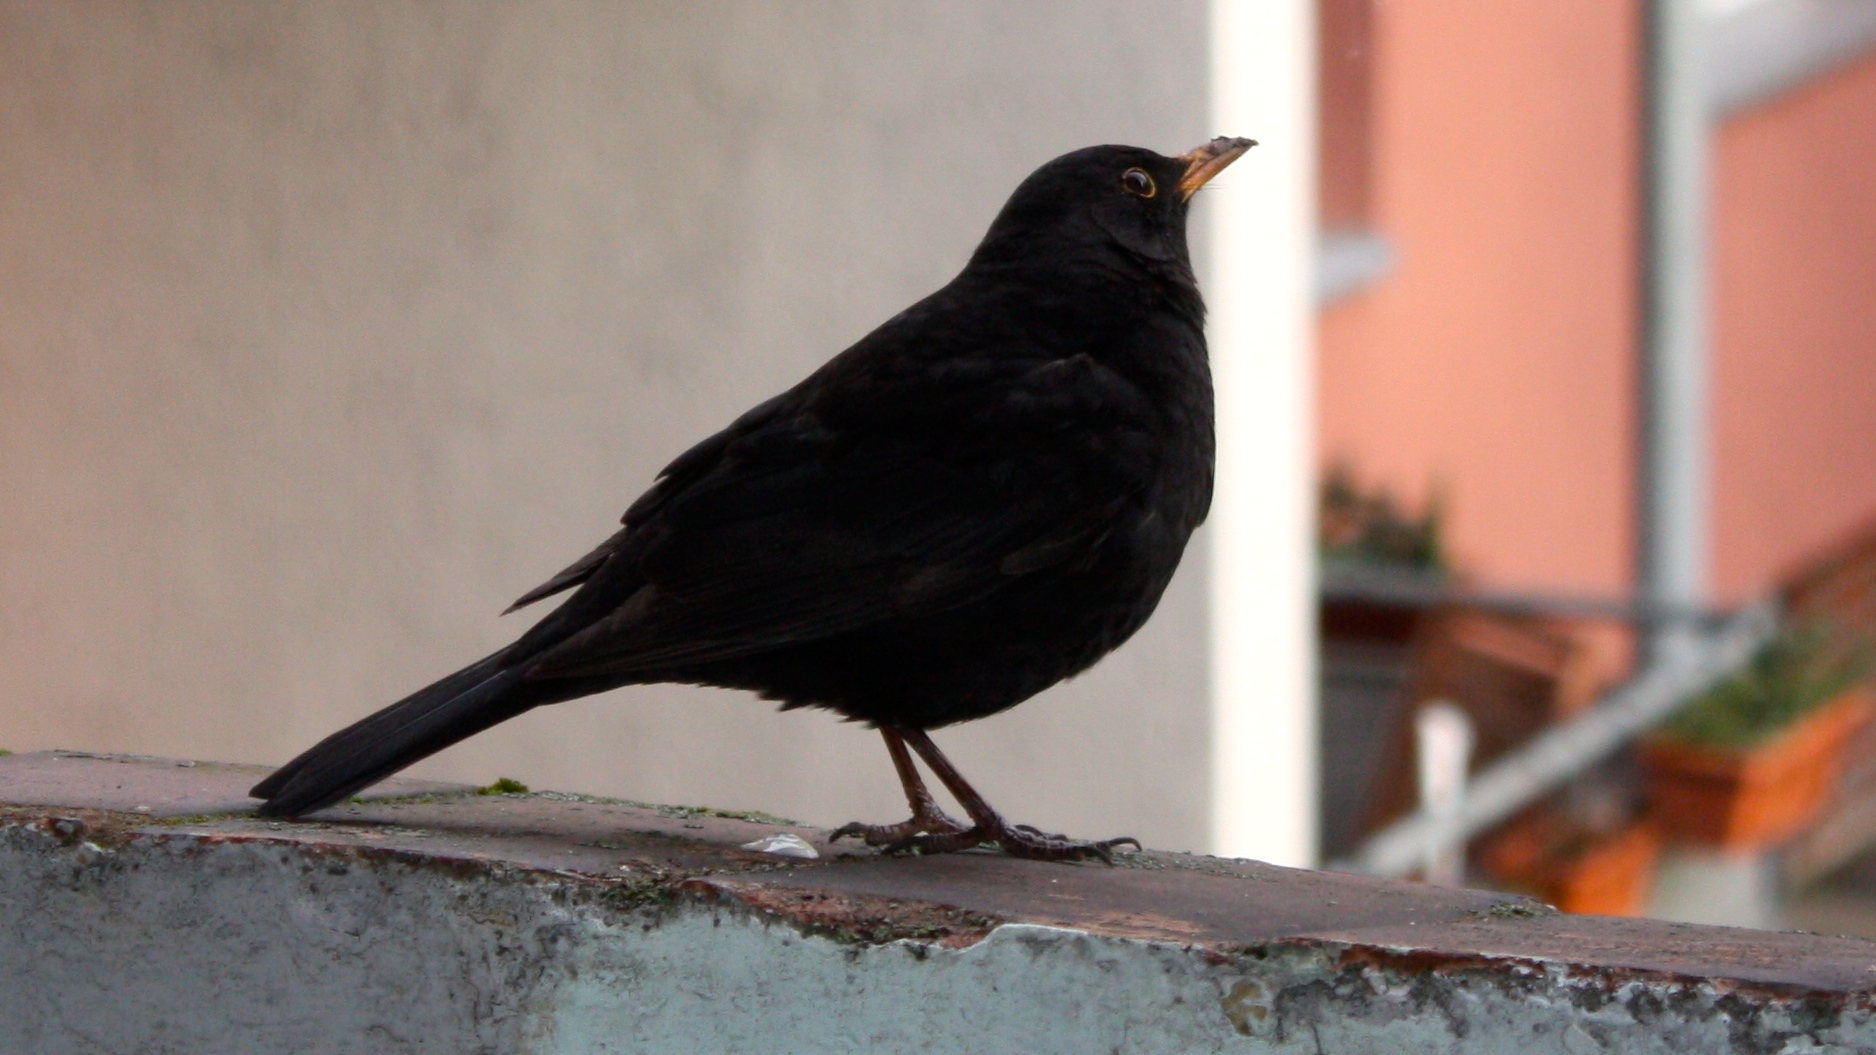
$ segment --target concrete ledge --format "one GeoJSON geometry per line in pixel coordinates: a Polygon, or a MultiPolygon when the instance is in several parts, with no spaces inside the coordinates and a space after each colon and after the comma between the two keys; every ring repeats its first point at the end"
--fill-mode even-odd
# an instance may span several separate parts
{"type": "Polygon", "coordinates": [[[824,832],[766,818],[547,795],[479,796],[462,787],[404,784],[304,823],[266,822],[235,812],[260,769],[48,752],[0,759],[0,1015],[18,1050],[38,1052],[1190,1052],[1766,1052],[1876,1049],[1876,942],[1557,914],[1509,897],[1174,854],[1129,855],[1119,867],[1027,863],[988,853],[892,860],[826,843],[824,832]],[[741,848],[772,833],[793,833],[822,854],[810,861],[741,848]]]}

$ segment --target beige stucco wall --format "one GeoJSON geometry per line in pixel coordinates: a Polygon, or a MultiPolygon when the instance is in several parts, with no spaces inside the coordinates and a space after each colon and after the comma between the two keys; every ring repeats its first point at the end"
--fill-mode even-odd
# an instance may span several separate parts
{"type": "MultiPolygon", "coordinates": [[[[1102,140],[1182,149],[1207,136],[1202,3],[496,3],[158,2],[100,4],[0,3],[0,748],[74,747],[270,762],[509,639],[527,620],[494,613],[600,538],[663,462],[950,276],[1015,181],[1055,152],[1102,140]]],[[[899,818],[904,809],[875,735],[817,714],[780,715],[740,694],[665,687],[624,691],[531,714],[422,765],[423,775],[772,810],[820,822],[899,818]]],[[[996,719],[940,735],[967,773],[1015,819],[1088,835],[1136,834],[1162,846],[1197,846],[1205,833],[1203,562],[1196,554],[1141,637],[1090,675],[996,719]]]]}

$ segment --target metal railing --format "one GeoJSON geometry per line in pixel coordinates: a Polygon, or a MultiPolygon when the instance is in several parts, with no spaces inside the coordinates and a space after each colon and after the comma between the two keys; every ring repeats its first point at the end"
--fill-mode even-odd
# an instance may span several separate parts
{"type": "Polygon", "coordinates": [[[1438,817],[1420,809],[1367,838],[1349,857],[1330,862],[1328,868],[1399,878],[1422,868],[1431,848],[1444,849],[1460,845],[1596,765],[1666,717],[1684,701],[1706,689],[1746,662],[1777,628],[1777,605],[1763,601],[1730,617],[1715,630],[1691,636],[1686,647],[1663,655],[1580,717],[1540,733],[1528,743],[1495,761],[1465,785],[1457,803],[1441,810],[1438,817]]]}

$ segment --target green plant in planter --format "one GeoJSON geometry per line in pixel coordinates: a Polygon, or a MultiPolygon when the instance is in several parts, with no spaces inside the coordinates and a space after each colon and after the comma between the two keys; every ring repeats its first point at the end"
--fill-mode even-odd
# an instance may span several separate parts
{"type": "Polygon", "coordinates": [[[1319,549],[1323,559],[1347,563],[1391,565],[1437,572],[1445,569],[1442,541],[1443,502],[1436,491],[1423,512],[1417,516],[1405,510],[1385,487],[1364,488],[1347,465],[1338,463],[1328,470],[1319,487],[1319,549]]]}
{"type": "Polygon", "coordinates": [[[1708,747],[1739,750],[1762,743],[1861,680],[1871,669],[1869,649],[1863,645],[1848,646],[1824,623],[1786,628],[1765,644],[1743,668],[1679,708],[1658,730],[1666,738],[1708,747]]]}

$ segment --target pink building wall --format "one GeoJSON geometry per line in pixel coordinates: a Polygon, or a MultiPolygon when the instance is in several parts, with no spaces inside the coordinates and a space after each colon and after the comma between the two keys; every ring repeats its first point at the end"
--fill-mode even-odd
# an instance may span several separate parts
{"type": "MultiPolygon", "coordinates": [[[[1554,4],[1476,0],[1409,0],[1375,5],[1370,222],[1395,243],[1399,262],[1391,277],[1324,312],[1321,329],[1319,445],[1325,462],[1344,459],[1363,477],[1415,498],[1436,485],[1448,497],[1448,543],[1456,565],[1483,585],[1618,594],[1632,584],[1638,18],[1633,0],[1554,4]]],[[[1766,590],[1790,566],[1876,513],[1876,57],[1727,120],[1715,137],[1713,230],[1714,372],[1713,581],[1720,598],[1734,600],[1766,590]]]]}
{"type": "Polygon", "coordinates": [[[1715,318],[1715,497],[1714,580],[1721,597],[1740,598],[1763,590],[1794,563],[1876,514],[1876,57],[1871,57],[1728,122],[1717,139],[1713,235],[1715,318]]]}
{"type": "Polygon", "coordinates": [[[1572,4],[1475,0],[1425,0],[1376,6],[1371,222],[1395,242],[1399,262],[1392,277],[1324,313],[1320,344],[1320,451],[1409,496],[1438,485],[1448,497],[1448,537],[1458,565],[1489,584],[1605,592],[1623,590],[1630,579],[1633,297],[1636,20],[1628,0],[1588,0],[1572,4]]]}

